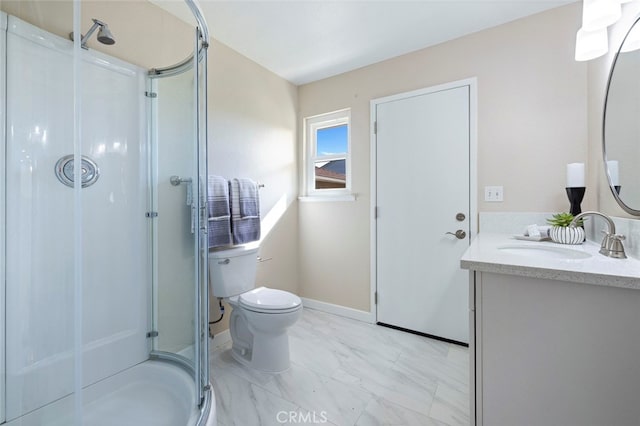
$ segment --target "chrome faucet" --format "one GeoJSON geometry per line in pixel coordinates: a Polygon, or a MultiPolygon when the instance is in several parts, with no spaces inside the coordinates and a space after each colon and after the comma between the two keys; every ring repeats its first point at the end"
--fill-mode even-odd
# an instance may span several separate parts
{"type": "Polygon", "coordinates": [[[627,257],[625,253],[622,241],[625,239],[625,235],[616,234],[615,225],[611,218],[602,213],[594,211],[586,211],[575,216],[569,226],[572,227],[576,227],[578,222],[584,217],[590,215],[600,216],[606,220],[608,225],[608,231],[602,231],[605,235],[603,239],[599,253],[612,258],[623,259],[627,257]]]}

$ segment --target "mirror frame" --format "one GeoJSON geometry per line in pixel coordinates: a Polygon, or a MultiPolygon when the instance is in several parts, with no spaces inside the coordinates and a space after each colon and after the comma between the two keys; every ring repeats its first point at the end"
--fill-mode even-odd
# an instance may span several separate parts
{"type": "Polygon", "coordinates": [[[602,123],[602,142],[603,164],[606,177],[609,188],[614,198],[620,207],[626,212],[635,216],[640,216],[640,210],[632,208],[624,202],[612,184],[607,162],[606,137],[606,127],[607,107],[612,79],[615,69],[622,47],[633,28],[637,25],[640,25],[640,16],[632,24],[627,31],[620,45],[612,62],[607,83],[605,95],[604,104],[602,123]]]}

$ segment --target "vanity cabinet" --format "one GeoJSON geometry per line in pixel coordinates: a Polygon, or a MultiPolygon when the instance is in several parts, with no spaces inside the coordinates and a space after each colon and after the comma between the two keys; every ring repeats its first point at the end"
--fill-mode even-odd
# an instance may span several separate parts
{"type": "MultiPolygon", "coordinates": [[[[548,277],[535,277],[535,270],[512,269],[523,273],[519,275],[491,272],[491,265],[474,269],[473,265],[466,265],[470,271],[470,318],[472,334],[470,351],[472,378],[472,417],[477,425],[495,426],[560,425],[565,426],[640,425],[640,293],[638,289],[589,284],[550,278],[554,272],[540,273],[548,277]]],[[[604,258],[608,263],[618,260],[604,258]]]]}

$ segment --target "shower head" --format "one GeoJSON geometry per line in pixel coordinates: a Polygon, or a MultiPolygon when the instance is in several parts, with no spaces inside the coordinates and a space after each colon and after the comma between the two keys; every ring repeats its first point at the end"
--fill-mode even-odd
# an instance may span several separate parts
{"type": "Polygon", "coordinates": [[[98,41],[106,45],[111,45],[115,44],[115,40],[113,36],[106,23],[103,23],[100,27],[100,29],[97,36],[98,41]]]}
{"type": "MultiPolygon", "coordinates": [[[[99,28],[99,31],[97,37],[98,41],[106,45],[111,45],[115,44],[115,39],[113,36],[106,23],[101,21],[94,18],[92,19],[94,23],[87,33],[82,37],[81,42],[81,47],[87,50],[86,44],[89,39],[95,31],[99,28]]],[[[69,39],[73,40],[73,31],[69,35],[69,39]]]]}

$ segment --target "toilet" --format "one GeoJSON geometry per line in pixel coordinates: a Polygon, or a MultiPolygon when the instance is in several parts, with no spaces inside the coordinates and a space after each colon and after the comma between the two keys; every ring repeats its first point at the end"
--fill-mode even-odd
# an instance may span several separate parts
{"type": "Polygon", "coordinates": [[[209,252],[209,284],[213,296],[225,299],[232,307],[230,322],[230,332],[232,340],[232,357],[242,364],[260,371],[278,373],[287,370],[290,365],[288,336],[287,331],[299,318],[302,312],[302,303],[299,297],[289,292],[263,287],[254,288],[257,265],[258,246],[246,245],[223,250],[209,252]]]}

